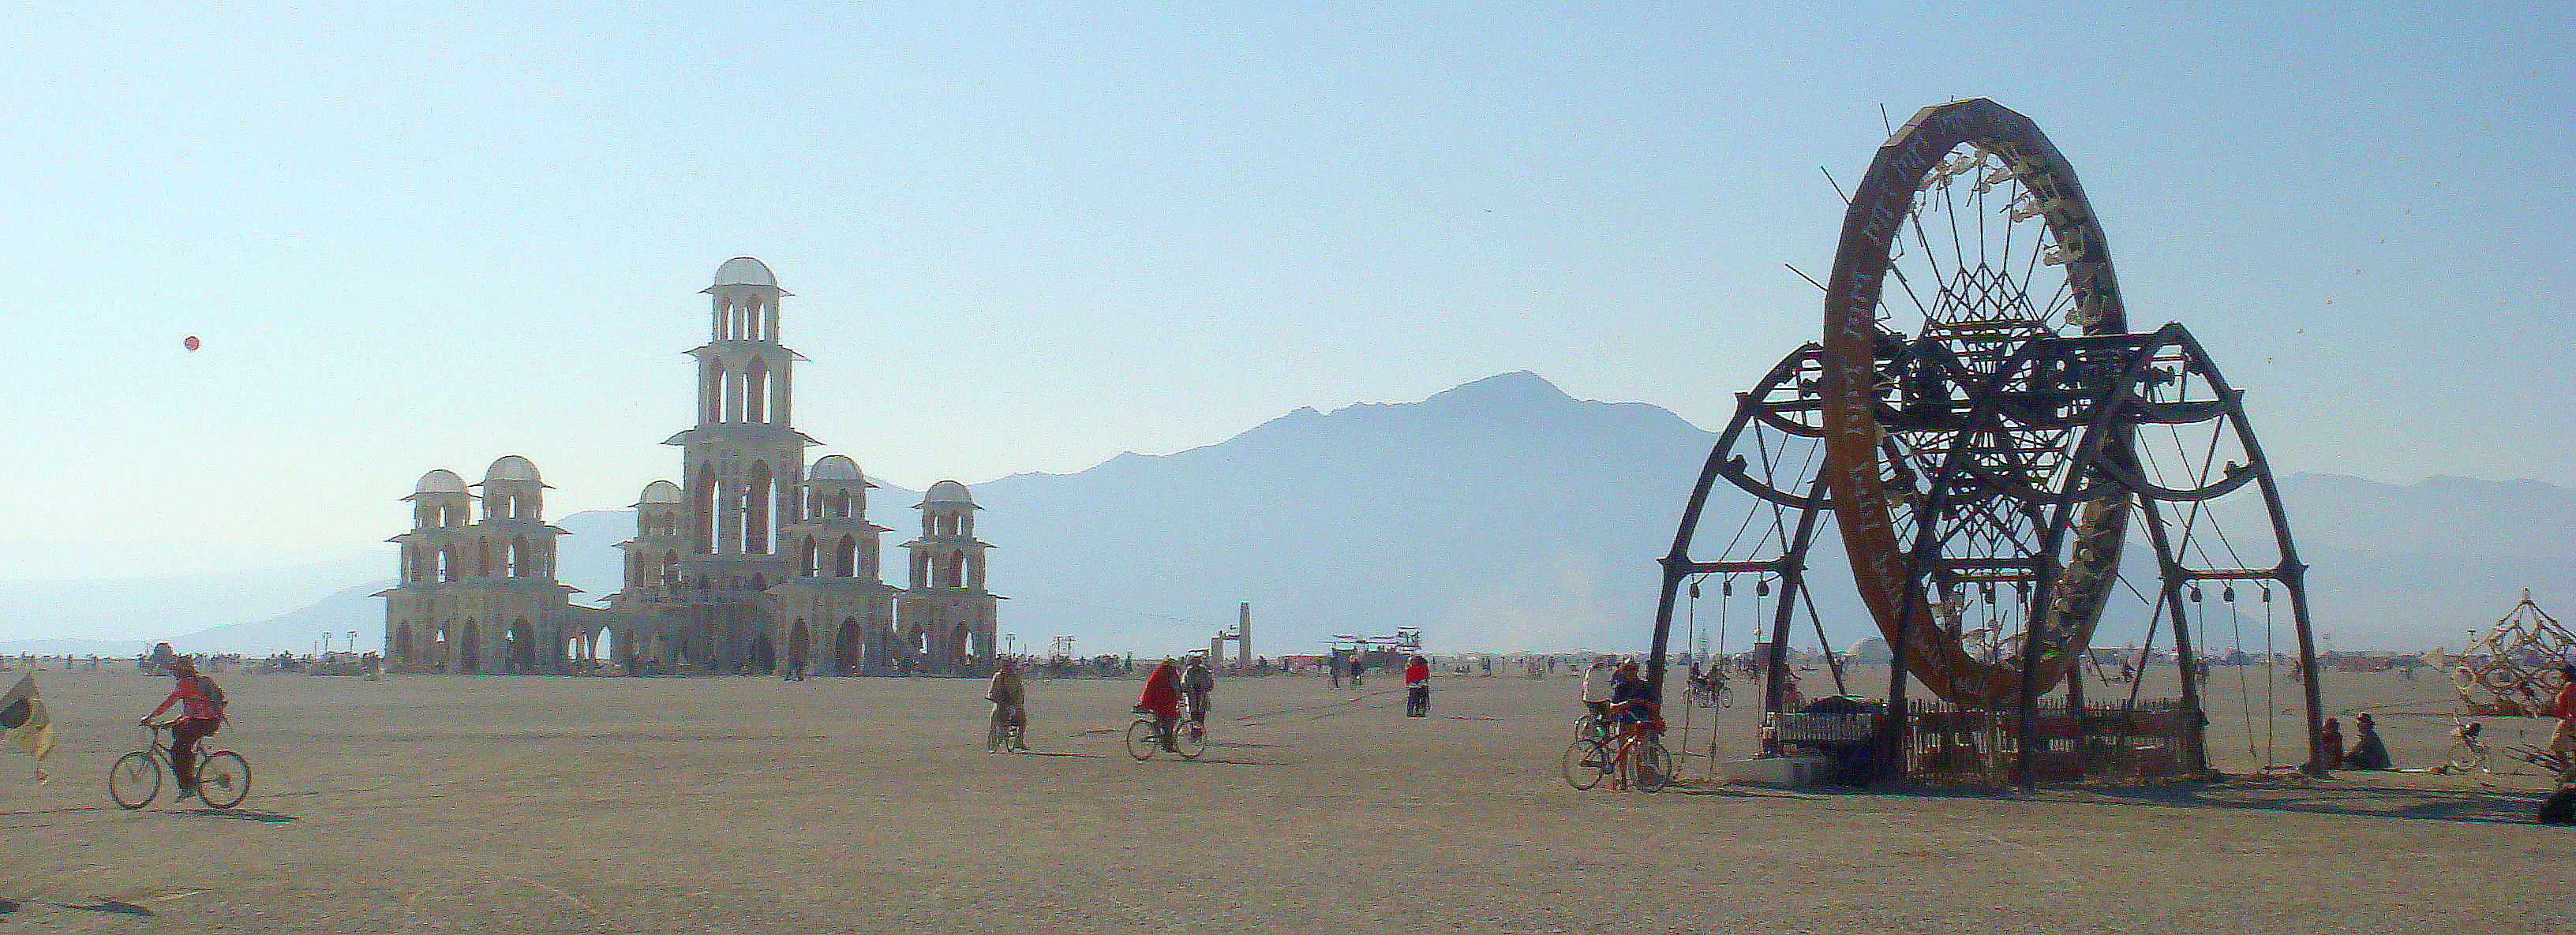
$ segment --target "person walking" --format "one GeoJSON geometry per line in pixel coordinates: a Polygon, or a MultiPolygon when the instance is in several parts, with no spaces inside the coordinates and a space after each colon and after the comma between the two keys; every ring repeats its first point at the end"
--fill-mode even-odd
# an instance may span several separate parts
{"type": "Polygon", "coordinates": [[[2562,774],[2560,781],[2564,783],[2576,783],[2576,664],[2561,667],[2562,686],[2554,697],[2548,713],[2560,720],[2549,744],[2549,750],[2572,764],[2562,774]]]}
{"type": "Polygon", "coordinates": [[[1426,717],[1430,690],[1428,683],[1430,672],[1426,658],[1420,655],[1412,656],[1403,672],[1403,681],[1407,691],[1407,717],[1426,717]]]}

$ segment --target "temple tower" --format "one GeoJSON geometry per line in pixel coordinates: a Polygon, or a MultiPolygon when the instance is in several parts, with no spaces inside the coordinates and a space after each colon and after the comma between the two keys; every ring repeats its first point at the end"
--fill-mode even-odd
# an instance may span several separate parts
{"type": "Polygon", "coordinates": [[[439,468],[424,474],[404,501],[413,504],[414,524],[410,531],[387,540],[398,545],[398,584],[375,595],[388,599],[384,656],[389,669],[438,669],[449,656],[448,635],[458,624],[452,587],[467,575],[467,553],[479,542],[473,531],[473,495],[457,473],[439,468]]]}
{"type": "Polygon", "coordinates": [[[380,595],[388,598],[387,654],[393,667],[462,673],[567,672],[571,659],[570,642],[583,629],[567,597],[578,590],[556,580],[557,537],[566,533],[542,519],[542,496],[545,486],[531,461],[512,454],[494,461],[480,485],[483,510],[480,519],[469,518],[475,497],[455,474],[440,469],[423,476],[412,496],[416,528],[394,540],[402,545],[402,583],[380,595]]]}
{"type": "Polygon", "coordinates": [[[881,534],[889,530],[866,519],[867,491],[873,487],[850,457],[832,454],[816,461],[806,476],[803,517],[780,530],[780,543],[794,559],[793,576],[769,589],[780,605],[769,634],[789,670],[849,676],[884,671],[894,635],[894,596],[901,590],[882,583],[880,569],[881,534]]]}
{"type": "Polygon", "coordinates": [[[933,484],[916,508],[922,511],[922,535],[904,544],[910,552],[910,586],[897,604],[900,648],[916,666],[933,671],[954,671],[971,659],[977,669],[989,665],[995,654],[997,596],[985,588],[986,553],[992,546],[974,537],[974,513],[978,508],[965,485],[950,479],[933,484]]]}
{"type": "Polygon", "coordinates": [[[710,341],[688,352],[698,361],[697,424],[665,441],[684,449],[682,486],[686,507],[683,522],[690,554],[706,559],[697,563],[717,589],[758,590],[786,576],[791,561],[777,553],[775,531],[801,518],[799,495],[804,472],[804,449],[815,442],[792,428],[792,366],[802,357],[780,343],[780,299],[790,294],[779,288],[770,270],[757,259],[737,256],[720,266],[714,285],[704,291],[712,300],[710,341]],[[755,574],[765,581],[760,588],[749,584],[755,574]]]}

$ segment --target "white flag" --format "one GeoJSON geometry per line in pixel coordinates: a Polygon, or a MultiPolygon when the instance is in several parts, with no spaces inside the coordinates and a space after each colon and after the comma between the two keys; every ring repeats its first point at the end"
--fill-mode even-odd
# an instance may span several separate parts
{"type": "Polygon", "coordinates": [[[40,761],[47,757],[55,744],[49,716],[31,675],[27,674],[4,695],[0,695],[0,738],[25,749],[40,761]]]}

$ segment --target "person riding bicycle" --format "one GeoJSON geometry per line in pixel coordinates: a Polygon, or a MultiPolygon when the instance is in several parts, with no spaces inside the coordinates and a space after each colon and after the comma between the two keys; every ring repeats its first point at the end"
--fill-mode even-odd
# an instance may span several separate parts
{"type": "Polygon", "coordinates": [[[1013,749],[1023,751],[1028,750],[1025,739],[1027,725],[1024,681],[1011,660],[1005,658],[999,664],[991,680],[986,699],[994,704],[993,717],[1013,728],[1016,732],[1013,749]]]}
{"type": "Polygon", "coordinates": [[[177,786],[177,800],[196,795],[196,742],[218,730],[223,718],[221,691],[210,679],[198,674],[189,657],[173,655],[166,663],[169,672],[176,680],[176,688],[161,704],[138,722],[146,725],[176,704],[180,709],[179,716],[163,724],[171,730],[170,752],[172,770],[177,786]]]}
{"type": "Polygon", "coordinates": [[[1194,725],[1203,727],[1210,707],[1210,697],[1214,687],[1212,673],[1207,667],[1203,658],[1193,656],[1181,678],[1179,688],[1187,703],[1187,715],[1194,725]]]}
{"type": "Polygon", "coordinates": [[[1419,654],[1410,658],[1402,676],[1408,694],[1407,705],[1407,717],[1426,717],[1430,691],[1428,681],[1430,674],[1427,659],[1419,654]]]}
{"type": "Polygon", "coordinates": [[[1174,740],[1172,728],[1179,718],[1180,691],[1177,660],[1167,657],[1149,673],[1144,689],[1135,707],[1137,713],[1152,714],[1162,749],[1168,752],[1179,752],[1174,740]]]}
{"type": "Polygon", "coordinates": [[[1607,716],[1611,687],[1607,661],[1595,658],[1582,676],[1580,699],[1587,710],[1596,715],[1607,716]]]}
{"type": "Polygon", "coordinates": [[[1641,678],[1639,664],[1632,659],[1621,663],[1614,672],[1610,695],[1605,707],[1622,729],[1651,722],[1658,718],[1658,706],[1652,696],[1651,687],[1641,678]]]}

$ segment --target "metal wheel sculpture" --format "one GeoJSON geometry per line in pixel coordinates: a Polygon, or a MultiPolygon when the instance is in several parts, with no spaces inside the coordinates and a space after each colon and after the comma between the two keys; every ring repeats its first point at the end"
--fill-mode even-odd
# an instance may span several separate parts
{"type": "Polygon", "coordinates": [[[1862,598],[1893,641],[1903,628],[1916,669],[1935,693],[1964,705],[1988,709],[2020,695],[2025,670],[2045,686],[2059,682],[2088,644],[2116,570],[2129,516],[2125,500],[2102,500],[2079,516],[2071,542],[2042,510],[2072,491],[2108,488],[2101,466],[2077,457],[2084,427],[2064,420],[1992,418],[1994,393],[2040,389],[2013,383],[2032,341],[2066,334],[2117,335],[2128,330],[2102,234],[2070,167],[2030,121],[1989,101],[1927,109],[1882,147],[1851,203],[1828,291],[1819,388],[1829,491],[1862,598]],[[1925,608],[1901,629],[1898,611],[1930,584],[1954,621],[1962,586],[2011,579],[2028,598],[2029,579],[2011,577],[2039,564],[2060,567],[2058,593],[2033,605],[2030,619],[1997,621],[2031,648],[2028,662],[1980,658],[1966,646],[1962,626],[1939,627],[1925,608]],[[1969,455],[1947,498],[1930,490],[1954,450],[1969,455]],[[1909,576],[1907,552],[1928,542],[1946,561],[1909,576]],[[1881,367],[1881,350],[1896,350],[1897,368],[1881,367]]]}
{"type": "MultiPolygon", "coordinates": [[[[1835,517],[1860,598],[1899,660],[1888,695],[1902,725],[1907,671],[1940,698],[1973,711],[2019,710],[2023,751],[2033,750],[2035,704],[2077,667],[2118,584],[2128,534],[2142,524],[2158,555],[2157,619],[2170,615],[2179,658],[2193,659],[2182,586],[2198,579],[2265,579],[2282,582],[2291,596],[2303,667],[2313,673],[2300,566],[2270,474],[2234,390],[2182,326],[2131,334],[2102,231],[2069,164],[2030,120],[1985,99],[1927,107],[1890,137],[1851,196],[1826,297],[1822,339],[1788,355],[1748,394],[1708,460],[1668,557],[1651,676],[1658,683],[1675,594],[1693,575],[1752,573],[1781,581],[1790,596],[1805,598],[1805,556],[1823,512],[1835,517]],[[1774,520],[1759,540],[1768,556],[1697,561],[1688,553],[1713,483],[1722,479],[1766,502],[1774,520]],[[2226,561],[2196,537],[2210,501],[2254,483],[2271,527],[2270,566],[2247,560],[2221,532],[2226,561]]],[[[1780,671],[1794,602],[1784,597],[1774,609],[1771,671],[1780,671]]],[[[2196,681],[2185,679],[2183,706],[2198,714],[2196,681]]],[[[1777,710],[1782,692],[1769,684],[1764,709],[1777,710]]],[[[2319,718],[2310,678],[2311,737],[2319,718]]],[[[1902,729],[1889,730],[1890,758],[1902,729]]]]}

